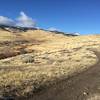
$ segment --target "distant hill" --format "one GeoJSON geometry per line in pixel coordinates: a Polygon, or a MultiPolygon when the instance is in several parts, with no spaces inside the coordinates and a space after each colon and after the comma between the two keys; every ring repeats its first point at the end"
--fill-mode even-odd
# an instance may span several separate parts
{"type": "Polygon", "coordinates": [[[31,27],[24,27],[10,26],[4,25],[0,25],[0,29],[10,32],[15,33],[21,32],[25,32],[29,30],[43,30],[48,32],[52,32],[57,34],[61,34],[69,36],[78,36],[80,34],[72,33],[67,33],[59,31],[52,31],[41,29],[36,28],[34,27],[35,28],[31,27]]]}
{"type": "Polygon", "coordinates": [[[37,30],[37,28],[31,28],[23,27],[11,26],[4,25],[0,25],[0,29],[1,29],[11,32],[15,33],[20,32],[24,32],[28,30],[37,30]]]}

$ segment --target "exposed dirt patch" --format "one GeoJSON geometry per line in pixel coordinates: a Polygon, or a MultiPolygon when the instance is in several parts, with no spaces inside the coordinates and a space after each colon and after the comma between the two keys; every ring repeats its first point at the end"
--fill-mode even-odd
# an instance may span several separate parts
{"type": "Polygon", "coordinates": [[[33,48],[32,50],[30,49],[31,50],[26,50],[28,46],[39,45],[45,41],[31,40],[33,41],[21,40],[17,40],[12,42],[10,41],[11,42],[8,41],[0,42],[0,46],[2,47],[2,49],[0,48],[0,60],[3,59],[9,58],[12,57],[23,54],[34,52],[33,48]]]}

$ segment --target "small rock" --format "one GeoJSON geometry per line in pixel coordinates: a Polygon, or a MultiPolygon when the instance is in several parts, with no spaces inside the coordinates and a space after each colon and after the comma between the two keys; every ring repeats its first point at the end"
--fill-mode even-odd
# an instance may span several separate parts
{"type": "Polygon", "coordinates": [[[83,95],[88,95],[88,93],[84,92],[83,91],[83,95]]]}

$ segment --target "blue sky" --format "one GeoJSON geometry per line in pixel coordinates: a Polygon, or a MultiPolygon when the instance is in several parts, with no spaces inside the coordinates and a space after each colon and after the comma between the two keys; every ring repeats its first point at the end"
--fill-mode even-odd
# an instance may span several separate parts
{"type": "Polygon", "coordinates": [[[66,32],[80,32],[81,34],[94,33],[100,33],[100,0],[0,0],[0,16],[4,16],[9,18],[13,20],[19,19],[18,20],[22,18],[21,15],[23,12],[28,18],[29,16],[30,20],[34,20],[36,22],[37,26],[43,28],[47,29],[51,27],[66,32]]]}

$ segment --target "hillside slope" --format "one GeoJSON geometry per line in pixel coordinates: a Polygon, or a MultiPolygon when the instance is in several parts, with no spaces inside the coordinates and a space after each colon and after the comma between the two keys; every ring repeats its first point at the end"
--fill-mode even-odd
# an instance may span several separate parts
{"type": "Polygon", "coordinates": [[[11,97],[15,99],[25,98],[29,99],[32,95],[46,89],[47,87],[52,86],[52,85],[73,75],[81,72],[89,68],[95,64],[97,63],[98,59],[93,50],[100,52],[100,35],[96,35],[78,36],[66,36],[62,34],[56,34],[52,32],[48,32],[43,30],[29,30],[25,32],[20,32],[14,33],[6,31],[1,29],[0,32],[0,97],[2,98],[6,98],[11,97]]]}

